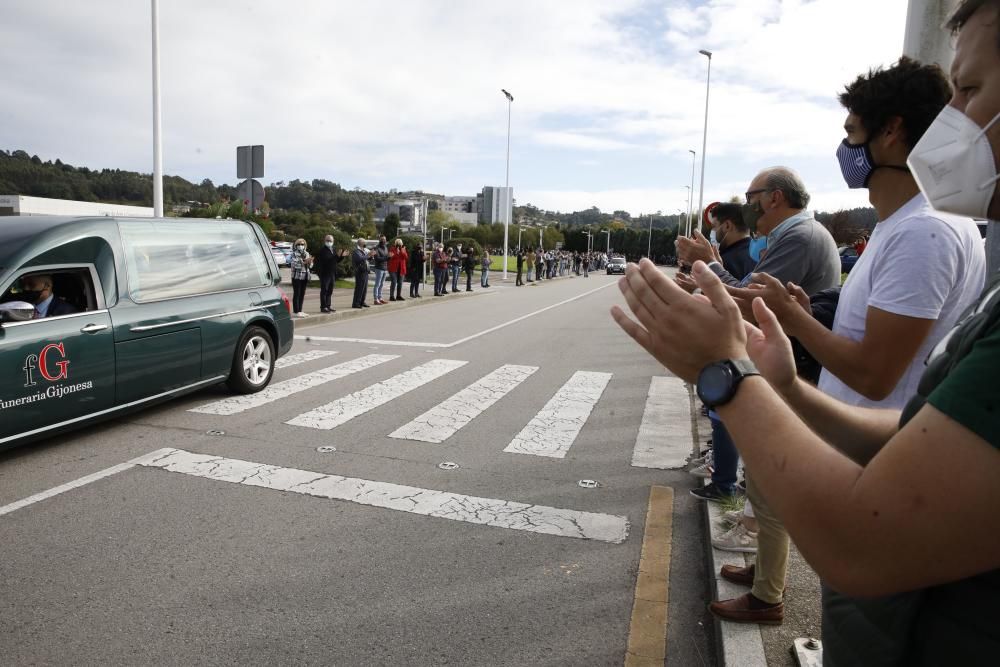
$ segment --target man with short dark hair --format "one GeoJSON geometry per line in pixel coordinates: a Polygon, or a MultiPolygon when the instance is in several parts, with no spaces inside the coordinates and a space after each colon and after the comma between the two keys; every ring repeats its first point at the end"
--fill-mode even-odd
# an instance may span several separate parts
{"type": "Polygon", "coordinates": [[[717,243],[723,266],[731,275],[742,278],[752,272],[756,264],[750,255],[749,248],[750,240],[749,231],[743,220],[741,205],[733,203],[720,203],[714,207],[709,215],[712,226],[712,232],[717,243]]]}

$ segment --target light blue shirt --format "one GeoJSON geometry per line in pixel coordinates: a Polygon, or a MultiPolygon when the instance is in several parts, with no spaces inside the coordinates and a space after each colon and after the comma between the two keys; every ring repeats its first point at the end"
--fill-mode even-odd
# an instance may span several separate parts
{"type": "Polygon", "coordinates": [[[35,305],[35,318],[42,318],[46,317],[49,308],[55,295],[51,295],[43,301],[35,305]]]}
{"type": "Polygon", "coordinates": [[[768,245],[772,245],[790,228],[799,223],[812,218],[812,215],[806,210],[802,210],[801,212],[786,219],[773,229],[771,233],[767,235],[768,241],[768,245]]]}

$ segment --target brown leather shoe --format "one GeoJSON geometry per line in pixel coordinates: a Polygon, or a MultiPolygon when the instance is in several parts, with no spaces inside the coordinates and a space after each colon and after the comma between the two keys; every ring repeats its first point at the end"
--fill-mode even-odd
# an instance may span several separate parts
{"type": "Polygon", "coordinates": [[[726,564],[721,567],[720,574],[723,578],[731,582],[742,585],[753,586],[755,571],[755,564],[743,567],[726,564]]]}
{"type": "Polygon", "coordinates": [[[718,618],[729,621],[743,623],[753,623],[775,625],[781,624],[783,620],[783,602],[763,609],[751,609],[751,596],[749,593],[734,599],[712,602],[709,606],[709,610],[718,618]]]}

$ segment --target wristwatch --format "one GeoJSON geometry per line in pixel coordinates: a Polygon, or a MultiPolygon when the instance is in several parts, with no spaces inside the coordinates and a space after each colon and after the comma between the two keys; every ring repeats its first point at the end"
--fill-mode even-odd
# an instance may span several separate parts
{"type": "Polygon", "coordinates": [[[697,379],[696,390],[699,397],[708,408],[714,408],[728,403],[735,395],[740,383],[746,376],[761,375],[752,362],[747,359],[728,359],[709,364],[701,370],[697,379]]]}

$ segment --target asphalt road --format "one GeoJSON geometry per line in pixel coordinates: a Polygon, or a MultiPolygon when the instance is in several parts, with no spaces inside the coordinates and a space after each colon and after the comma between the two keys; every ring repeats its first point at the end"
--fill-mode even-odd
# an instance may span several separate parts
{"type": "MultiPolygon", "coordinates": [[[[173,463],[153,459],[0,516],[0,663],[10,664],[618,665],[625,656],[651,486],[674,487],[672,554],[669,564],[668,663],[679,665],[715,665],[701,514],[687,492],[696,481],[683,471],[632,467],[631,462],[651,378],[668,374],[627,338],[607,315],[611,304],[623,301],[612,278],[596,272],[589,278],[562,279],[519,290],[499,283],[468,298],[434,300],[415,308],[379,310],[346,321],[299,321],[292,356],[301,362],[278,370],[271,388],[284,382],[288,395],[229,415],[192,411],[228,398],[223,388],[213,388],[138,414],[0,455],[0,507],[165,448],[180,450],[173,463]],[[505,451],[578,371],[606,382],[563,458],[505,451]],[[457,430],[442,443],[393,438],[389,434],[509,363],[536,369],[491,404],[479,398],[431,420],[457,430]],[[326,369],[383,354],[363,369],[320,383],[326,369]],[[628,524],[627,538],[619,541],[580,528],[593,517],[595,526],[628,524]],[[523,520],[522,507],[568,511],[570,519],[523,520]],[[445,515],[418,509],[438,504],[441,491],[458,510],[445,515]],[[239,461],[254,462],[252,474],[238,473],[239,461]],[[582,488],[579,480],[596,480],[598,488],[582,488]],[[443,366],[447,370],[428,382],[426,375],[443,366]],[[480,499],[507,501],[500,510],[480,499]]],[[[579,417],[581,396],[572,395],[567,410],[579,417]]],[[[553,443],[567,425],[553,422],[553,443]]]]}

